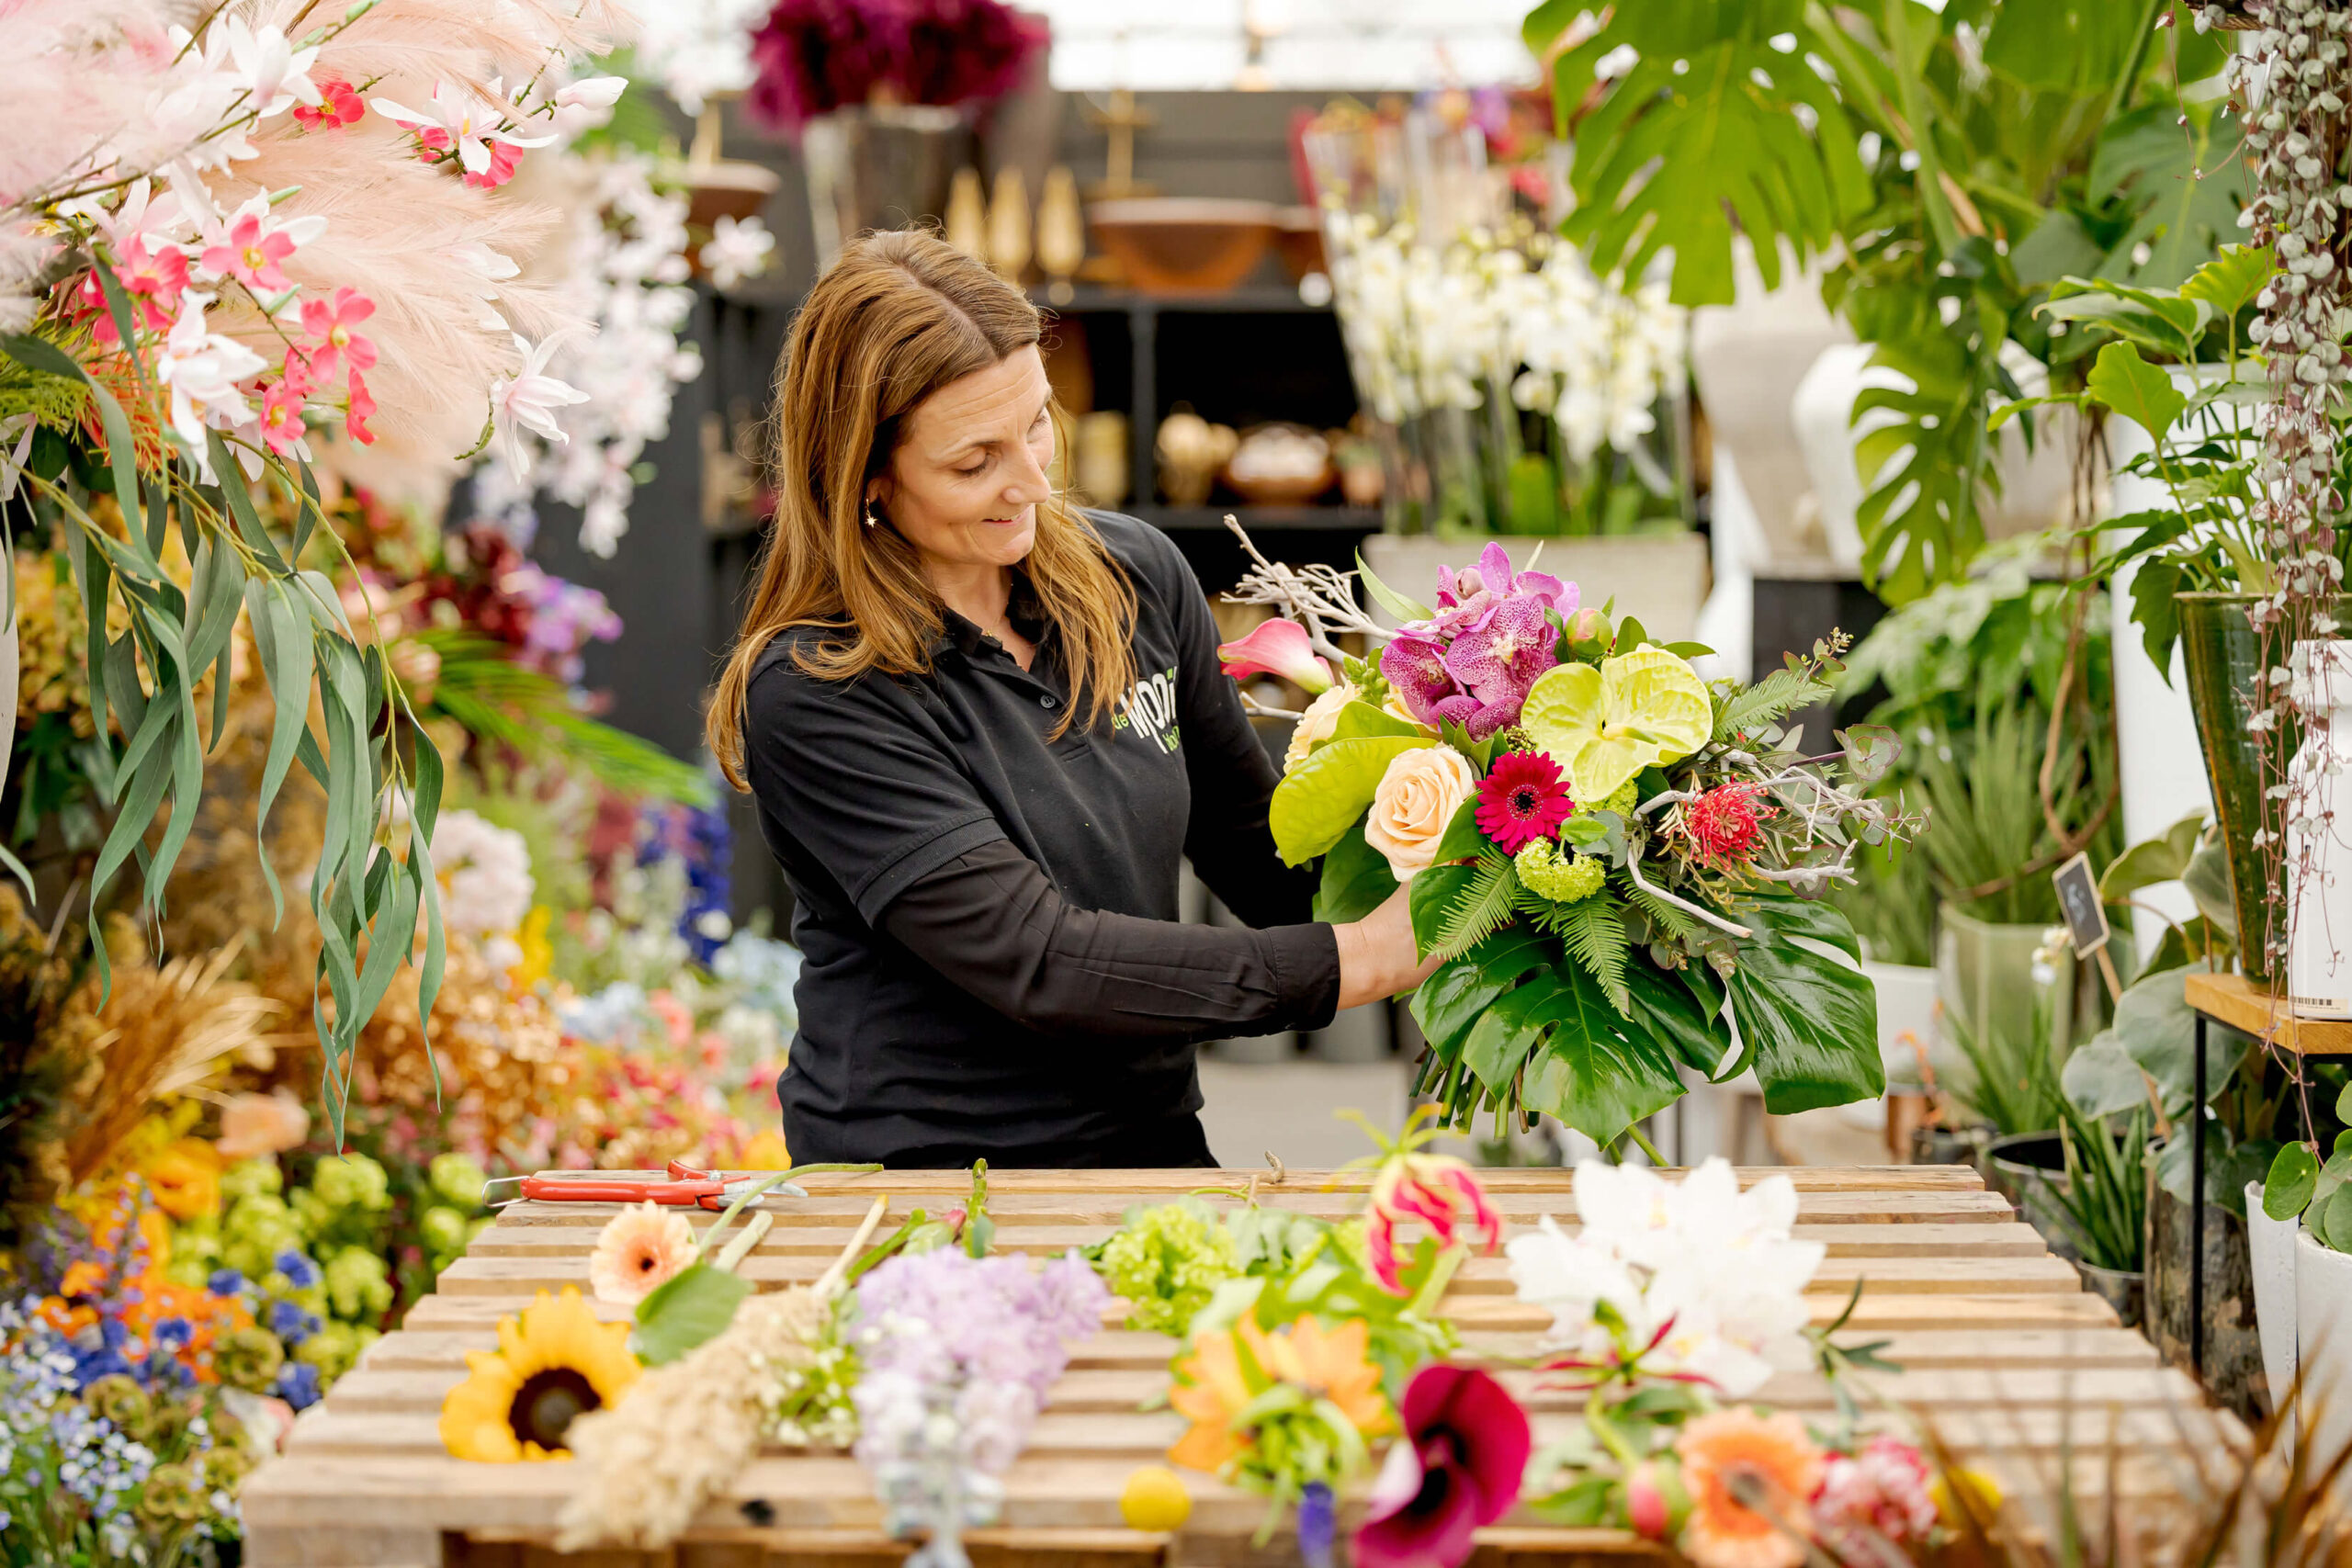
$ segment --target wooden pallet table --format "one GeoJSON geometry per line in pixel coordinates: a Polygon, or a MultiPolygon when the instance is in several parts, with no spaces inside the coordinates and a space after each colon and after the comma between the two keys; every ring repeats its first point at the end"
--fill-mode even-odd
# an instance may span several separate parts
{"type": "MultiPolygon", "coordinates": [[[[869,1479],[850,1456],[773,1449],[762,1455],[670,1552],[557,1554],[548,1544],[574,1472],[569,1464],[478,1465],[447,1457],[435,1430],[442,1396],[464,1376],[463,1352],[494,1347],[494,1321],[528,1304],[534,1292],[586,1285],[588,1254],[611,1205],[527,1201],[509,1207],[362,1362],[297,1423],[285,1455],[252,1478],[242,1499],[251,1568],[610,1568],[657,1562],[671,1568],[885,1568],[910,1549],[883,1538],[869,1479]]],[[[1874,1380],[1875,1390],[1931,1420],[1948,1443],[2025,1497],[2069,1464],[2102,1484],[2110,1440],[2121,1450],[2115,1483],[2147,1507],[2177,1505],[2186,1444],[2206,1453],[2243,1434],[2095,1295],[1965,1167],[1743,1170],[1744,1182],[1786,1173],[1800,1191],[1798,1234],[1827,1244],[1809,1300],[1817,1324],[1833,1321],[1858,1280],[1864,1289],[1847,1336],[1881,1341],[1904,1371],[1874,1380]]],[[[1283,1561],[1286,1543],[1251,1550],[1263,1503],[1189,1472],[1193,1514],[1175,1536],[1125,1529],[1116,1499],[1130,1471],[1160,1459],[1182,1419],[1140,1406],[1164,1388],[1172,1339],[1121,1328],[1115,1302],[1102,1332],[1079,1347],[1013,1471],[1001,1526],[967,1538],[978,1568],[1115,1568],[1283,1561]]],[[[1259,1201],[1337,1217],[1361,1205],[1363,1172],[1000,1171],[989,1179],[999,1248],[1049,1254],[1102,1238],[1129,1206],[1207,1189],[1212,1203],[1259,1201]]],[[[808,1178],[808,1198],[763,1200],[778,1222],[742,1267],[762,1290],[814,1280],[877,1196],[888,1195],[890,1224],[918,1205],[938,1213],[969,1190],[958,1171],[808,1178]]],[[[1468,1261],[1442,1303],[1473,1354],[1527,1355],[1549,1320],[1514,1297],[1502,1258],[1468,1261]]],[[[1523,1512],[1481,1538],[1480,1568],[1642,1554],[1644,1543],[1613,1532],[1551,1529],[1523,1512]]],[[[1485,1183],[1513,1233],[1549,1213],[1572,1222],[1569,1171],[1493,1170],[1485,1183]]],[[[1532,1411],[1539,1443],[1577,1421],[1577,1400],[1506,1373],[1532,1411]]],[[[1787,1409],[1826,1414],[1829,1390],[1810,1372],[1779,1376],[1757,1397],[1787,1409]]]]}

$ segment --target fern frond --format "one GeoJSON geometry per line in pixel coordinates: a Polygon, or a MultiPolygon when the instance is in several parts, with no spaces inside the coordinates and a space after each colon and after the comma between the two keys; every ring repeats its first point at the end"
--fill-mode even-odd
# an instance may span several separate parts
{"type": "Polygon", "coordinates": [[[1685,911],[1639,887],[1628,887],[1626,896],[1670,941],[1679,941],[1700,934],[1699,923],[1685,911]]]}
{"type": "Polygon", "coordinates": [[[1797,709],[1832,696],[1832,687],[1815,678],[1810,671],[1783,668],[1771,673],[1747,689],[1724,698],[1717,711],[1712,738],[1717,744],[1727,743],[1762,725],[1774,722],[1797,709]]]}
{"type": "Polygon", "coordinates": [[[1606,891],[1562,908],[1558,931],[1567,951],[1592,974],[1621,1017],[1631,1018],[1631,1000],[1624,976],[1629,946],[1619,907],[1606,891]]]}
{"type": "Polygon", "coordinates": [[[1447,960],[1457,957],[1503,927],[1512,917],[1515,897],[1522,889],[1510,859],[1491,847],[1482,852],[1473,878],[1443,917],[1433,955],[1447,960]]]}

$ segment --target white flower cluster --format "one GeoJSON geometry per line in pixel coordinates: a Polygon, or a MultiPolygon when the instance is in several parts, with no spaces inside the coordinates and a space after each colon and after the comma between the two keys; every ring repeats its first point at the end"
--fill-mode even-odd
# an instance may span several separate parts
{"type": "Polygon", "coordinates": [[[688,278],[686,201],[654,189],[650,157],[627,152],[585,160],[586,185],[572,206],[566,302],[574,313],[595,322],[596,332],[565,340],[547,368],[583,394],[582,400],[551,412],[560,443],[527,442],[520,455],[496,454],[476,472],[478,505],[487,515],[526,511],[536,489],[583,510],[581,543],[587,552],[609,559],[628,527],[628,512],[645,446],[666,435],[674,389],[701,371],[699,350],[677,340],[695,304],[688,278]]]}
{"type": "Polygon", "coordinates": [[[1498,395],[1555,419],[1573,458],[1586,462],[1603,446],[1625,453],[1656,427],[1656,404],[1682,389],[1687,339],[1687,313],[1670,303],[1662,282],[1630,290],[1595,276],[1578,251],[1548,240],[1522,248],[1478,232],[1442,246],[1422,242],[1408,223],[1383,228],[1373,215],[1332,212],[1326,220],[1335,299],[1359,388],[1379,419],[1395,424],[1439,409],[1476,410],[1498,395]]]}
{"type": "Polygon", "coordinates": [[[767,17],[773,0],[662,0],[662,4],[641,7],[642,24],[634,51],[639,69],[657,80],[688,114],[700,114],[708,96],[747,89],[756,78],[750,50],[752,32],[767,17]]]}
{"type": "Polygon", "coordinates": [[[445,919],[447,929],[492,937],[507,936],[518,930],[528,913],[536,888],[526,843],[519,833],[495,826],[471,811],[455,808],[439,814],[431,844],[434,869],[447,889],[445,919]]]}
{"type": "Polygon", "coordinates": [[[1703,1377],[1728,1399],[1751,1395],[1775,1370],[1806,1365],[1804,1291],[1826,1252],[1822,1243],[1792,1239],[1798,1198],[1788,1177],[1772,1176],[1742,1193],[1729,1162],[1713,1156],[1676,1185],[1645,1168],[1585,1161],[1577,1167],[1574,1193],[1583,1229],[1571,1237],[1546,1216],[1540,1229],[1509,1243],[1510,1271],[1521,1298],[1554,1312],[1552,1344],[1594,1363],[1637,1358],[1643,1371],[1703,1377]],[[1604,1303],[1623,1325],[1613,1329],[1598,1314],[1604,1303]]]}

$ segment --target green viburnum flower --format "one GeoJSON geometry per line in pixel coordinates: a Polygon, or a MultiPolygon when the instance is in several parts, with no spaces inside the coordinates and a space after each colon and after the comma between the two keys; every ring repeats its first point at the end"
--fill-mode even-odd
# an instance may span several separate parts
{"type": "Polygon", "coordinates": [[[1617,814],[1623,818],[1630,818],[1641,800],[1637,780],[1628,779],[1624,784],[1602,800],[1595,809],[1617,814]]]}
{"type": "Polygon", "coordinates": [[[1240,1273],[1231,1236],[1203,1203],[1173,1202],[1138,1212],[1103,1246],[1097,1268],[1108,1288],[1133,1303],[1127,1327],[1182,1336],[1194,1314],[1205,1306],[1218,1285],[1240,1273]]]}
{"type": "Polygon", "coordinates": [[[224,1215],[221,1232],[220,1261],[254,1280],[262,1280],[274,1270],[276,1258],[286,1250],[300,1250],[306,1239],[302,1228],[285,1201],[273,1192],[254,1192],[236,1200],[224,1215]]]}
{"type": "Polygon", "coordinates": [[[419,1234],[427,1250],[436,1258],[450,1258],[461,1252],[467,1243],[469,1227],[466,1217],[456,1209],[437,1204],[427,1209],[419,1220],[419,1234]]]}
{"type": "Polygon", "coordinates": [[[233,1330],[216,1341],[213,1349],[213,1370],[225,1384],[257,1393],[269,1393],[284,1361],[285,1350],[277,1337],[255,1325],[233,1330]]]}
{"type": "Polygon", "coordinates": [[[324,1260],[322,1269],[325,1288],[334,1316],[352,1322],[369,1322],[380,1316],[390,1308],[394,1292],[389,1277],[389,1264],[381,1254],[357,1247],[347,1247],[324,1260]]]}
{"type": "Polygon", "coordinates": [[[1525,845],[1514,858],[1514,866],[1522,884],[1539,896],[1561,903],[1575,903],[1597,892],[1606,879],[1607,863],[1600,857],[1561,853],[1560,846],[1548,839],[1537,839],[1525,845]]]}
{"type": "Polygon", "coordinates": [[[233,1204],[242,1199],[253,1196],[277,1196],[283,1193],[283,1179],[274,1157],[256,1157],[237,1162],[226,1168],[220,1178],[220,1190],[224,1204],[233,1204]]]}
{"type": "Polygon", "coordinates": [[[486,1175],[480,1164],[463,1153],[450,1152],[435,1156],[428,1168],[428,1180],[435,1192],[463,1212],[469,1213],[481,1206],[486,1175]]]}

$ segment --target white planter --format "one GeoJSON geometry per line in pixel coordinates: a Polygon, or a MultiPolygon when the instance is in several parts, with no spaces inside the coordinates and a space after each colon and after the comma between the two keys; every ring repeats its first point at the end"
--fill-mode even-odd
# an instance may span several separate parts
{"type": "MultiPolygon", "coordinates": [[[[1538,570],[1578,585],[1581,606],[1597,608],[1613,597],[1616,615],[1635,615],[1653,640],[1663,643],[1692,638],[1710,582],[1707,539],[1693,532],[1645,536],[1497,536],[1517,570],[1526,570],[1532,560],[1538,570]]],[[[1384,582],[1423,604],[1433,604],[1438,567],[1471,567],[1489,541],[1484,537],[1375,535],[1363,541],[1364,561],[1384,582]]],[[[1373,613],[1385,626],[1395,622],[1376,606],[1373,613]]]]}
{"type": "MultiPolygon", "coordinates": [[[[2110,584],[2109,604],[2120,784],[2125,841],[2133,844],[2157,836],[2192,812],[2212,815],[2212,803],[2188,695],[2184,656],[2177,644],[2167,671],[2160,671],[2146,651],[2141,628],[2132,623],[2132,585],[2139,562],[2120,567],[2110,584]]],[[[2120,471],[2129,460],[2151,447],[2144,428],[2130,419],[2115,419],[2105,426],[2114,465],[2109,509],[2116,517],[2174,504],[2163,484],[2120,471]]],[[[2197,914],[2195,902],[2178,881],[2153,886],[2132,896],[2173,919],[2184,921],[2197,914]]],[[[2214,367],[2177,367],[2170,373],[2176,388],[2187,394],[2221,372],[2214,367]]],[[[2135,919],[2135,945],[2143,960],[2153,953],[2165,930],[2161,920],[2135,919]]],[[[2108,536],[2112,546],[2127,542],[2120,532],[2108,536]]]]}
{"type": "Polygon", "coordinates": [[[2263,1361],[2274,1409],[2287,1398],[2293,1386],[2296,1365],[2296,1242],[2300,1228],[2300,1220],[2273,1221],[2262,1210],[2262,1182],[2246,1183],[2245,1205],[2248,1221],[2250,1260],[2263,1361]]]}
{"type": "Polygon", "coordinates": [[[1920,1081],[1922,1053],[1933,1049],[1938,974],[1933,966],[1899,964],[1865,961],[1860,967],[1874,984],[1877,996],[1878,1041],[1888,1087],[1917,1087],[1920,1081]]]}
{"type": "Polygon", "coordinates": [[[2312,1455],[2331,1458],[2352,1441],[2352,1256],[2330,1250],[2301,1231],[2296,1236],[2296,1344],[2305,1408],[2320,1413],[2311,1433],[2312,1455]]]}

